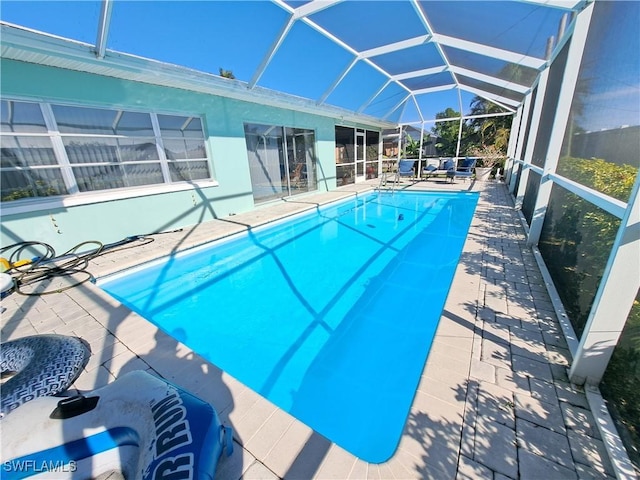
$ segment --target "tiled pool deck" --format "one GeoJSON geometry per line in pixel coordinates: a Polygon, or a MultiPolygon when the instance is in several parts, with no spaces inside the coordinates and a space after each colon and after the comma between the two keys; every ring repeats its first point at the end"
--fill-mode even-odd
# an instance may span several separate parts
{"type": "MultiPolygon", "coordinates": [[[[531,479],[614,478],[614,472],[584,393],[568,383],[566,370],[570,355],[532,250],[526,246],[524,231],[504,183],[445,183],[433,180],[412,185],[405,181],[403,188],[474,189],[482,194],[397,453],[385,464],[367,464],[336,446],[123,306],[89,282],[57,294],[38,296],[11,295],[2,300],[2,341],[33,334],[52,333],[78,335],[90,343],[93,356],[73,387],[81,391],[92,390],[111,382],[130,370],[144,369],[174,382],[214,405],[225,423],[233,426],[236,447],[232,457],[221,457],[215,478],[219,480],[291,478],[296,479],[531,479]]],[[[96,278],[174,251],[184,249],[371,188],[373,184],[362,184],[301,198],[174,232],[154,236],[155,242],[105,254],[93,260],[88,269],[96,278]]]]}

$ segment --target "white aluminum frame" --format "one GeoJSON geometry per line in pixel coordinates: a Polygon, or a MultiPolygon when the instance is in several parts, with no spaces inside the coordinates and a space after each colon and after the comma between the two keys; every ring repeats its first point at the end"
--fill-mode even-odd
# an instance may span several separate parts
{"type": "Polygon", "coordinates": [[[95,50],[96,58],[101,59],[105,57],[106,49],[109,28],[110,26],[113,2],[112,0],[102,0],[100,17],[98,27],[95,50]]]}
{"type": "Polygon", "coordinates": [[[503,172],[507,184],[510,184],[512,176],[513,157],[515,156],[515,150],[517,145],[517,141],[521,132],[521,125],[523,106],[521,105],[516,111],[515,115],[512,118],[509,141],[507,149],[507,158],[503,172]]]}
{"type": "Polygon", "coordinates": [[[528,245],[537,245],[540,237],[553,184],[550,174],[555,173],[558,163],[575,90],[594,5],[592,2],[577,18],[569,47],[557,104],[547,148],[543,170],[537,194],[527,240],[528,245]]]}
{"type": "Polygon", "coordinates": [[[528,181],[529,173],[529,167],[532,163],[533,153],[536,142],[546,91],[549,74],[549,67],[541,73],[537,88],[536,96],[533,108],[531,123],[528,127],[528,136],[527,143],[525,147],[524,164],[521,173],[515,200],[516,208],[521,209],[528,181]]]}
{"type": "Polygon", "coordinates": [[[596,385],[600,382],[626,323],[628,316],[640,287],[640,221],[640,175],[637,175],[631,197],[626,209],[599,286],[576,353],[569,372],[569,378],[572,383],[596,385]]]}
{"type": "Polygon", "coordinates": [[[522,158],[522,152],[525,146],[523,140],[528,129],[530,128],[529,123],[529,113],[531,109],[534,89],[525,98],[521,107],[522,109],[522,118],[514,154],[513,156],[514,162],[512,164],[512,171],[510,175],[511,176],[509,184],[509,192],[513,195],[517,197],[517,192],[515,191],[518,178],[518,173],[523,169],[522,164],[515,161],[515,159],[519,159],[522,158]]]}
{"type": "MultiPolygon", "coordinates": [[[[298,7],[292,7],[283,0],[272,0],[290,14],[248,83],[249,90],[254,89],[279,48],[286,38],[296,21],[300,20],[354,56],[350,63],[316,101],[317,105],[324,105],[327,99],[358,62],[363,61],[386,77],[387,81],[357,112],[362,113],[389,83],[395,83],[408,93],[401,104],[395,105],[380,116],[384,120],[388,119],[393,113],[411,98],[415,99],[416,95],[452,88],[456,88],[478,95],[514,112],[521,102],[480,89],[466,86],[458,80],[457,75],[468,75],[488,83],[526,95],[532,88],[452,65],[443,50],[442,45],[525,66],[540,71],[549,64],[546,60],[445,35],[434,32],[430,22],[421,8],[417,0],[410,0],[413,8],[428,33],[426,34],[362,51],[357,51],[313,21],[309,16],[334,5],[342,0],[313,1],[298,7]],[[372,57],[420,45],[425,43],[433,43],[441,57],[444,65],[437,67],[396,75],[392,75],[370,60],[372,57]],[[452,75],[454,84],[418,90],[411,90],[402,83],[403,79],[443,72],[448,72],[452,75]]],[[[572,6],[563,5],[561,0],[558,5],[551,3],[545,6],[575,11],[582,2],[577,2],[572,6]]],[[[416,107],[421,118],[424,116],[416,103],[416,107]]]]}
{"type": "Polygon", "coordinates": [[[40,108],[42,113],[47,127],[49,137],[52,143],[55,156],[63,178],[67,191],[67,195],[74,195],[79,193],[79,188],[65,149],[50,103],[38,102],[36,103],[40,108]]]}
{"type": "MultiPolygon", "coordinates": [[[[587,2],[572,24],[571,40],[552,131],[543,169],[531,164],[530,157],[535,141],[530,135],[536,136],[540,119],[541,109],[536,108],[544,98],[548,73],[548,68],[540,80],[531,125],[527,125],[531,94],[528,95],[521,109],[522,121],[518,134],[511,174],[510,191],[513,193],[518,168],[523,169],[517,195],[519,208],[526,185],[526,179],[529,169],[541,174],[541,182],[536,199],[532,222],[533,230],[528,228],[528,240],[540,266],[559,320],[566,337],[572,357],[568,376],[571,383],[585,386],[589,404],[618,478],[637,478],[632,465],[597,386],[601,381],[624,328],[640,287],[640,170],[636,175],[635,183],[628,203],[622,202],[555,173],[564,133],[566,128],[578,73],[594,7],[593,3],[587,2]],[[544,214],[549,204],[551,187],[554,183],[622,220],[581,337],[578,341],[542,258],[537,249],[544,214]],[[527,148],[529,163],[521,155],[524,145],[522,134],[528,128],[530,132],[527,148]]],[[[565,43],[561,42],[554,51],[551,58],[557,56],[565,43]]]]}
{"type": "MultiPolygon", "coordinates": [[[[528,244],[535,249],[539,240],[545,213],[548,207],[552,185],[556,184],[622,220],[582,335],[577,346],[571,349],[573,358],[569,372],[569,380],[576,384],[597,385],[601,380],[627,320],[630,311],[640,288],[640,185],[640,171],[638,174],[628,203],[616,199],[557,174],[556,169],[572,102],[583,53],[595,3],[587,3],[575,20],[556,112],[543,167],[532,165],[531,161],[547,85],[549,68],[542,72],[538,85],[531,125],[526,125],[530,106],[531,92],[521,108],[522,124],[519,128],[519,132],[512,169],[511,183],[513,187],[518,167],[523,169],[516,197],[516,208],[520,208],[530,169],[542,176],[535,203],[534,212],[528,234],[528,244]],[[523,129],[530,129],[524,157],[522,160],[521,153],[524,146],[522,135],[523,129]]],[[[552,58],[556,57],[565,42],[557,45],[552,58]]]]}

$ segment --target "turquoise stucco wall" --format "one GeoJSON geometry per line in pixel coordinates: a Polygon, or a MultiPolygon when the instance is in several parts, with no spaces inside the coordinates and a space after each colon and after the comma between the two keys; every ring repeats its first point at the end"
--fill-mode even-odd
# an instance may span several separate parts
{"type": "Polygon", "coordinates": [[[254,209],[244,132],[244,122],[259,123],[313,129],[316,133],[318,168],[318,191],[335,189],[335,120],[330,118],[184,90],[157,86],[79,72],[2,59],[0,92],[4,98],[13,97],[27,100],[70,103],[81,105],[130,108],[165,113],[203,115],[214,177],[220,185],[210,187],[74,206],[55,208],[11,215],[2,214],[1,241],[3,246],[22,241],[41,241],[52,245],[58,254],[85,240],[98,240],[106,244],[134,235],[190,226],[204,221],[254,209]]]}

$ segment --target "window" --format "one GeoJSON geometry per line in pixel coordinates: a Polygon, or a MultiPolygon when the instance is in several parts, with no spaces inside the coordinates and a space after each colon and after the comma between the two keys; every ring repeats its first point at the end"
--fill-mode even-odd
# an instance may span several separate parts
{"type": "Polygon", "coordinates": [[[202,125],[200,119],[196,117],[183,117],[158,114],[158,121],[163,141],[165,155],[167,159],[171,177],[171,181],[186,181],[204,179],[209,177],[208,163],[204,141],[202,125]]]}
{"type": "Polygon", "coordinates": [[[2,202],[23,198],[70,194],[207,179],[211,179],[201,118],[77,106],[41,104],[17,101],[3,100],[1,104],[1,125],[2,145],[1,154],[2,202]]]}
{"type": "Polygon", "coordinates": [[[55,155],[53,145],[41,111],[39,105],[35,104],[8,101],[2,100],[0,106],[0,134],[1,146],[0,151],[1,195],[2,201],[16,200],[28,197],[41,197],[68,193],[62,174],[55,155]]]}

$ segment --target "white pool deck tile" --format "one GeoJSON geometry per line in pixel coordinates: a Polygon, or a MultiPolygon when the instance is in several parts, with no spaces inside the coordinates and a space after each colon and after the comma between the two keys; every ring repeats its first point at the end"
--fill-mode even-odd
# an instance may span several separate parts
{"type": "MultiPolygon", "coordinates": [[[[231,457],[221,456],[216,473],[216,480],[261,479],[422,479],[611,478],[615,476],[582,390],[567,383],[566,370],[570,356],[531,250],[526,246],[524,232],[504,184],[495,182],[449,184],[435,180],[413,183],[405,180],[399,188],[439,190],[479,190],[480,200],[397,451],[385,464],[368,464],[335,445],[125,307],[90,282],[52,295],[31,296],[11,295],[2,300],[2,342],[31,334],[56,333],[80,336],[90,343],[93,356],[72,389],[84,392],[106,385],[128,371],[142,369],[170,380],[214,405],[224,423],[234,428],[235,451],[231,457]]],[[[189,248],[375,188],[376,183],[351,185],[328,193],[317,193],[264,206],[253,211],[153,236],[154,242],[135,241],[128,248],[105,253],[92,261],[88,270],[98,278],[164,255],[189,248]]],[[[47,288],[64,286],[64,281],[56,280],[47,288]]]]}

